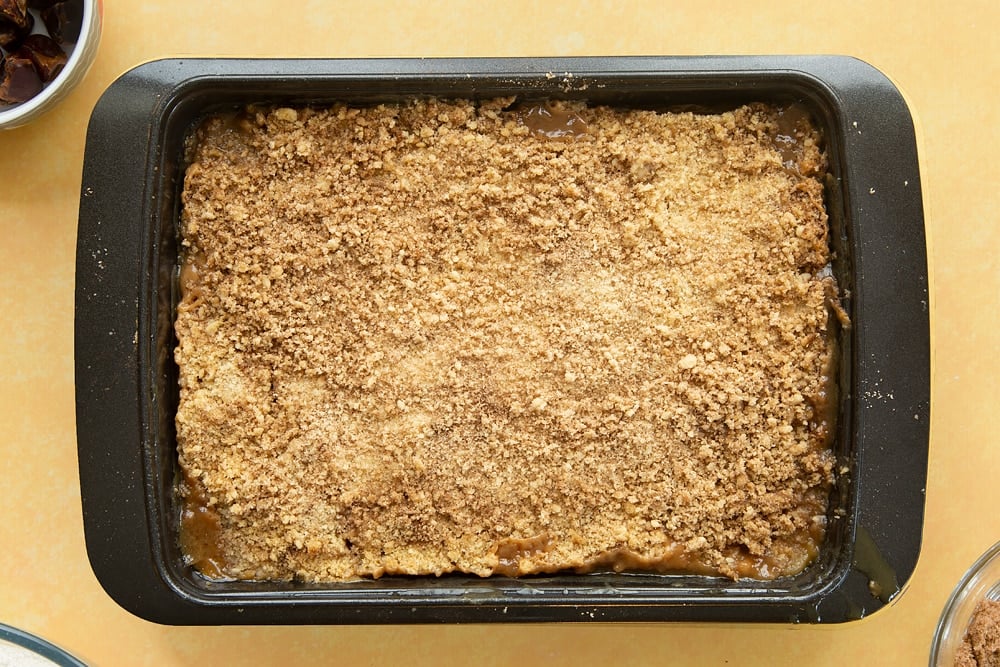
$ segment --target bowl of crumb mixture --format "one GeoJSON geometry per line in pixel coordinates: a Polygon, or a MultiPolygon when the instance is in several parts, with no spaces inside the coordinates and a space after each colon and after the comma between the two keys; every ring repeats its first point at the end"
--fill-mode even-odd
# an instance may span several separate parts
{"type": "Polygon", "coordinates": [[[946,604],[938,624],[932,644],[929,665],[933,667],[992,667],[1000,665],[1000,542],[997,542],[979,558],[963,577],[946,604]]]}

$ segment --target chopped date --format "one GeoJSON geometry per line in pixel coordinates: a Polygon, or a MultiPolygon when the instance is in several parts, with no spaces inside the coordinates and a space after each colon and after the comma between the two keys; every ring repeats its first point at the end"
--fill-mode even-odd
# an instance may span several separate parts
{"type": "Polygon", "coordinates": [[[0,0],[0,47],[8,51],[15,50],[23,39],[31,32],[34,26],[34,16],[27,10],[23,0],[0,0]]]}
{"type": "Polygon", "coordinates": [[[41,11],[41,17],[51,37],[61,43],[74,42],[78,39],[83,24],[83,4],[80,0],[74,1],[68,0],[62,2],[58,2],[41,11]]]}
{"type": "Polygon", "coordinates": [[[25,39],[17,53],[26,56],[30,59],[43,82],[47,83],[53,80],[64,67],[67,61],[67,55],[57,42],[51,38],[41,34],[33,34],[25,39]]]}
{"type": "Polygon", "coordinates": [[[0,83],[0,103],[9,104],[14,104],[26,101],[39,93],[42,89],[42,81],[30,58],[24,57],[17,54],[6,56],[3,68],[2,79],[0,83]]]}

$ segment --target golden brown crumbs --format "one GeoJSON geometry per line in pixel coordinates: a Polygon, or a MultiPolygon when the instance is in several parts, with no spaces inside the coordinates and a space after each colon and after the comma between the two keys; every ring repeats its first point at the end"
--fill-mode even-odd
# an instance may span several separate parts
{"type": "Polygon", "coordinates": [[[1000,600],[984,599],[977,606],[956,656],[955,663],[956,667],[1000,667],[1000,600]]]}
{"type": "Polygon", "coordinates": [[[210,554],[188,554],[235,578],[328,581],[387,574],[523,574],[598,567],[635,567],[769,578],[798,572],[814,557],[823,534],[833,464],[825,404],[832,361],[827,292],[831,284],[822,181],[826,167],[816,131],[803,119],[791,135],[779,134],[783,111],[758,104],[711,116],[555,104],[578,123],[570,141],[533,131],[508,99],[481,102],[426,100],[367,108],[253,109],[235,118],[209,118],[197,132],[184,181],[182,227],[185,261],[176,324],[181,397],[176,422],[184,493],[213,514],[210,554]]]}

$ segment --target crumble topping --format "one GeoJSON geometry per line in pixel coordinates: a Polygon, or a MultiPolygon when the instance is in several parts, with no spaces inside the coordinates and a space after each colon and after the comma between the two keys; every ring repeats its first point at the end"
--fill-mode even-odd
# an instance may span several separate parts
{"type": "Polygon", "coordinates": [[[192,141],[182,197],[183,265],[176,323],[180,394],[176,424],[185,508],[180,535],[190,561],[209,577],[327,581],[395,574],[524,574],[599,567],[656,569],[770,578],[798,572],[814,558],[823,536],[833,463],[830,447],[833,353],[827,216],[823,204],[824,155],[809,119],[757,104],[718,114],[668,113],[551,103],[545,109],[573,120],[573,133],[539,132],[510,99],[478,102],[431,100],[362,108],[258,108],[205,120],[192,141]]]}
{"type": "Polygon", "coordinates": [[[957,652],[954,663],[956,667],[1000,667],[1000,601],[987,598],[979,602],[957,652]]]}

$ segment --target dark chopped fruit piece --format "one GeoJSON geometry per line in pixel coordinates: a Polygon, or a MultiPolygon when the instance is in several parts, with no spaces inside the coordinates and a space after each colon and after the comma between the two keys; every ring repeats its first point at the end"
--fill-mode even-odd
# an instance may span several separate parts
{"type": "Polygon", "coordinates": [[[3,70],[0,76],[0,103],[13,104],[24,102],[40,92],[42,88],[42,82],[31,60],[18,54],[8,55],[3,65],[3,70]]]}
{"type": "Polygon", "coordinates": [[[46,26],[51,37],[59,42],[75,42],[78,38],[83,24],[83,5],[81,1],[66,0],[62,2],[58,2],[41,12],[42,19],[46,26]]]}
{"type": "Polygon", "coordinates": [[[18,38],[18,32],[14,26],[4,19],[0,18],[0,47],[7,48],[13,44],[18,38]]]}
{"type": "Polygon", "coordinates": [[[0,19],[0,47],[7,48],[16,48],[16,43],[21,37],[20,32],[17,28],[4,19],[0,19]]]}
{"type": "Polygon", "coordinates": [[[43,82],[47,83],[51,81],[61,72],[67,61],[67,55],[56,41],[42,34],[34,34],[26,37],[17,53],[22,56],[26,56],[31,60],[43,82]]]}
{"type": "Polygon", "coordinates": [[[29,17],[26,0],[0,0],[0,17],[23,29],[28,26],[29,17]]]}
{"type": "Polygon", "coordinates": [[[0,0],[0,46],[9,51],[17,48],[23,38],[30,33],[34,25],[34,16],[27,11],[24,0],[0,0]]]}

